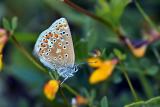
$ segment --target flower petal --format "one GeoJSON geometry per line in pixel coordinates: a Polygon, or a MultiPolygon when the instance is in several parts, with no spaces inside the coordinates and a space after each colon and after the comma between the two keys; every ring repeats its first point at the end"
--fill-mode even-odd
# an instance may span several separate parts
{"type": "Polygon", "coordinates": [[[94,58],[89,58],[88,61],[89,66],[94,67],[94,68],[99,67],[102,63],[101,59],[100,59],[96,57],[94,58]]]}
{"type": "Polygon", "coordinates": [[[54,99],[57,92],[59,88],[59,81],[55,80],[51,80],[47,82],[44,87],[44,93],[49,100],[53,100],[54,99]]]}
{"type": "Polygon", "coordinates": [[[128,38],[127,42],[126,42],[129,48],[133,54],[135,56],[139,58],[144,56],[145,53],[148,45],[145,43],[138,47],[135,47],[134,44],[133,45],[129,39],[128,38]]]}
{"type": "Polygon", "coordinates": [[[76,96],[76,99],[77,105],[86,105],[88,101],[87,100],[87,99],[82,96],[76,96]]]}
{"type": "Polygon", "coordinates": [[[114,70],[116,63],[117,65],[118,60],[114,59],[112,60],[108,60],[103,62],[103,64],[99,67],[101,68],[99,68],[94,71],[93,72],[90,77],[89,80],[90,84],[95,84],[105,80],[112,74],[113,68],[114,70]]]}
{"type": "Polygon", "coordinates": [[[2,70],[3,64],[3,60],[2,62],[3,57],[2,52],[5,45],[8,40],[7,31],[4,29],[0,28],[0,72],[2,70]]]}
{"type": "Polygon", "coordinates": [[[3,65],[2,56],[4,55],[0,54],[0,72],[2,69],[3,65]]]}

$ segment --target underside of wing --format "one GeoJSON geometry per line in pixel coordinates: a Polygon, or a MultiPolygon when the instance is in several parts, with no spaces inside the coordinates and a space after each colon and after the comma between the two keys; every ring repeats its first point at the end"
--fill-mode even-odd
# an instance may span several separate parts
{"type": "Polygon", "coordinates": [[[38,56],[41,62],[46,66],[52,69],[53,69],[66,66],[71,66],[71,68],[74,64],[75,59],[74,50],[73,46],[72,39],[69,27],[67,22],[66,19],[62,18],[61,18],[56,21],[46,30],[41,33],[37,41],[34,49],[34,53],[38,56]]]}

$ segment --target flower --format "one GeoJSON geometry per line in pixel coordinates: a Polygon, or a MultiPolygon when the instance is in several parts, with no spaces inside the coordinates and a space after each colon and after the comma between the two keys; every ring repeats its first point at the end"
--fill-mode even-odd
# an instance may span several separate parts
{"type": "Polygon", "coordinates": [[[76,95],[76,99],[77,105],[86,105],[88,103],[87,99],[82,96],[78,95],[77,97],[76,95]]]}
{"type": "Polygon", "coordinates": [[[89,58],[88,61],[89,66],[93,67],[94,68],[100,67],[102,64],[102,60],[97,57],[91,57],[93,58],[89,58]]]}
{"type": "Polygon", "coordinates": [[[2,52],[5,45],[8,40],[7,31],[4,29],[0,28],[0,72],[2,70],[3,64],[3,60],[2,62],[3,57],[2,52]]]}
{"type": "Polygon", "coordinates": [[[112,73],[115,67],[115,66],[118,62],[118,60],[116,59],[111,59],[113,60],[108,60],[101,62],[101,66],[100,64],[99,67],[94,71],[92,73],[89,79],[89,83],[91,84],[95,84],[103,81],[107,79],[112,73]]]}
{"type": "Polygon", "coordinates": [[[149,41],[147,40],[130,40],[129,38],[122,36],[120,38],[128,47],[131,51],[133,55],[139,58],[144,56],[147,48],[149,44],[149,41]]]}
{"type": "Polygon", "coordinates": [[[44,93],[46,97],[50,100],[53,100],[54,99],[59,88],[59,81],[55,80],[50,80],[45,84],[44,89],[44,93]]]}
{"type": "Polygon", "coordinates": [[[132,41],[132,42],[128,39],[126,42],[126,43],[133,54],[135,56],[139,58],[144,56],[145,53],[148,45],[148,42],[144,40],[145,41],[140,40],[135,42],[132,41]]]}
{"type": "Polygon", "coordinates": [[[82,96],[78,95],[78,96],[75,97],[77,98],[72,98],[72,103],[71,101],[72,107],[79,107],[81,105],[86,105],[88,102],[88,100],[82,96]]]}

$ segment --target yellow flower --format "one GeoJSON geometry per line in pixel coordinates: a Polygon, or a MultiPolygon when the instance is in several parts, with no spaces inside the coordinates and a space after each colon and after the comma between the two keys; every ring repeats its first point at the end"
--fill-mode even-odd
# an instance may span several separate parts
{"type": "Polygon", "coordinates": [[[131,48],[132,53],[137,57],[139,57],[139,58],[144,56],[145,53],[147,48],[147,45],[144,45],[138,48],[131,48]]]}
{"type": "Polygon", "coordinates": [[[114,69],[116,64],[117,64],[118,60],[117,59],[113,59],[111,60],[107,60],[102,63],[99,68],[94,71],[93,72],[90,77],[89,79],[89,83],[91,84],[95,84],[103,81],[107,79],[112,73],[113,69],[114,69]]]}
{"type": "Polygon", "coordinates": [[[94,57],[93,58],[89,58],[88,61],[89,66],[93,67],[94,68],[100,67],[102,64],[102,60],[98,59],[100,58],[94,57]]]}
{"type": "Polygon", "coordinates": [[[128,41],[127,44],[129,48],[133,54],[135,56],[139,58],[144,56],[145,53],[147,48],[147,44],[143,44],[142,46],[138,47],[139,48],[134,47],[130,41],[128,41]]]}
{"type": "Polygon", "coordinates": [[[0,72],[2,69],[3,65],[2,58],[2,54],[0,54],[0,72]]]}
{"type": "Polygon", "coordinates": [[[44,93],[46,97],[50,100],[53,100],[54,99],[59,88],[59,81],[55,80],[50,80],[45,84],[44,89],[44,93]]]}
{"type": "Polygon", "coordinates": [[[2,58],[3,59],[2,51],[8,39],[7,32],[6,30],[0,28],[0,71],[2,70],[3,64],[2,58]]]}

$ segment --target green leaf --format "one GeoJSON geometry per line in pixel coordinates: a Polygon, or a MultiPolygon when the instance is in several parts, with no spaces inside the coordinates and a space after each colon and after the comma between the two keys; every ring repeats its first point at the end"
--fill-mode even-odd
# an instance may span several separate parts
{"type": "Polygon", "coordinates": [[[120,60],[125,60],[126,59],[126,55],[121,53],[121,51],[117,49],[114,49],[114,53],[118,58],[120,60]]]}
{"type": "Polygon", "coordinates": [[[9,21],[5,18],[2,19],[3,26],[6,30],[11,31],[11,27],[9,21]]]}
{"type": "Polygon", "coordinates": [[[90,97],[91,102],[93,102],[96,96],[96,91],[95,90],[91,90],[90,97]]]}
{"type": "Polygon", "coordinates": [[[147,101],[141,101],[137,102],[127,105],[123,106],[126,107],[160,107],[160,96],[153,98],[147,101]]]}
{"type": "Polygon", "coordinates": [[[159,69],[158,70],[158,66],[152,66],[148,68],[147,67],[147,71],[146,69],[148,75],[153,76],[157,74],[159,69]]]}
{"type": "Polygon", "coordinates": [[[101,107],[108,107],[108,103],[107,98],[105,95],[101,100],[100,105],[101,103],[101,107]]]}
{"type": "Polygon", "coordinates": [[[120,25],[119,24],[119,22],[122,15],[126,6],[132,1],[130,0],[110,0],[110,2],[109,2],[105,0],[98,0],[98,7],[96,9],[96,14],[101,17],[105,20],[112,24],[114,26],[120,25]]]}
{"type": "Polygon", "coordinates": [[[18,18],[16,16],[12,18],[12,24],[11,22],[12,26],[11,24],[12,27],[13,32],[17,27],[18,23],[18,18]]]}
{"type": "Polygon", "coordinates": [[[111,14],[114,19],[117,24],[119,20],[123,13],[125,8],[131,1],[132,0],[111,0],[110,4],[112,12],[111,13],[111,14]]]}

